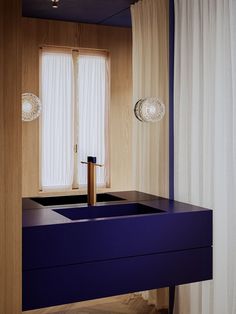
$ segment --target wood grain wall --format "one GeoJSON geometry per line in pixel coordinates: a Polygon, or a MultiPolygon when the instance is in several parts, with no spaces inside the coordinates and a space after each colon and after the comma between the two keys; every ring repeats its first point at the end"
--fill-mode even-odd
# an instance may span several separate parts
{"type": "MultiPolygon", "coordinates": [[[[110,130],[111,190],[127,190],[132,189],[132,91],[132,43],[131,30],[126,28],[103,26],[37,19],[23,18],[22,21],[23,33],[22,70],[22,92],[31,92],[39,95],[39,47],[43,45],[48,45],[91,48],[106,49],[110,50],[111,64],[111,92],[110,115],[110,130]]],[[[22,146],[23,196],[33,196],[39,194],[39,120],[31,122],[24,122],[22,125],[22,146]]]]}
{"type": "Polygon", "coordinates": [[[5,314],[14,314],[21,313],[21,222],[22,218],[21,209],[21,106],[21,40],[20,36],[21,32],[21,2],[18,0],[4,0],[0,2],[0,313],[5,314]]]}

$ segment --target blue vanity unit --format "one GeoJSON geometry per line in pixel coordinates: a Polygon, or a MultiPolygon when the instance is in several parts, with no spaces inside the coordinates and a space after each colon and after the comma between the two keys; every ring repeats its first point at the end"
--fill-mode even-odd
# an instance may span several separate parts
{"type": "MultiPolygon", "coordinates": [[[[166,199],[135,191],[128,191],[100,195],[96,206],[90,207],[86,206],[86,196],[77,196],[23,199],[23,310],[28,310],[134,292],[164,287],[172,287],[183,284],[212,279],[212,211],[207,209],[166,199]]],[[[171,304],[173,308],[173,292],[171,304]]]]}

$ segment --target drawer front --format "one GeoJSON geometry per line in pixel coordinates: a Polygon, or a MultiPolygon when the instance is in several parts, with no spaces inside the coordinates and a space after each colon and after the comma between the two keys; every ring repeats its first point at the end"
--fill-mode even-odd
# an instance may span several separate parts
{"type": "Polygon", "coordinates": [[[23,310],[27,310],[75,302],[133,292],[152,289],[211,279],[212,277],[212,247],[205,248],[174,252],[118,259],[116,260],[104,261],[65,266],[27,271],[23,271],[23,310]]]}
{"type": "Polygon", "coordinates": [[[170,214],[164,213],[164,214],[135,217],[117,218],[106,220],[98,220],[86,222],[76,222],[63,224],[29,227],[23,228],[23,269],[27,270],[45,267],[49,267],[87,262],[92,261],[143,255],[211,246],[212,244],[212,211],[170,214]]]}

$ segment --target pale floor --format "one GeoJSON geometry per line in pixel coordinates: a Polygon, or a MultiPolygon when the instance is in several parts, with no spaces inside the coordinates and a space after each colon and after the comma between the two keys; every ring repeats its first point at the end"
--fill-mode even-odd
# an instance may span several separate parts
{"type": "Polygon", "coordinates": [[[168,314],[168,310],[157,311],[154,306],[148,304],[141,296],[137,295],[129,294],[131,295],[127,295],[118,297],[108,298],[103,299],[84,302],[80,305],[79,303],[76,308],[70,309],[66,308],[64,309],[52,310],[46,309],[42,310],[25,312],[25,313],[46,314],[52,313],[57,314],[168,314]]]}
{"type": "Polygon", "coordinates": [[[95,305],[85,307],[77,310],[64,312],[60,312],[57,314],[88,314],[92,313],[101,314],[155,314],[159,313],[155,310],[154,306],[148,305],[146,301],[145,301],[139,296],[140,297],[135,296],[137,297],[124,298],[126,299],[114,302],[111,302],[95,305]]]}

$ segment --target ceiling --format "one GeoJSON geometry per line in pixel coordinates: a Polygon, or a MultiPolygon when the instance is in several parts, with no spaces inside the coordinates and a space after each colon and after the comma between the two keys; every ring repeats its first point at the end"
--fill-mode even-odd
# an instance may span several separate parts
{"type": "Polygon", "coordinates": [[[52,8],[52,4],[51,0],[22,0],[22,15],[26,17],[30,17],[47,19],[51,19],[96,24],[118,26],[127,27],[131,27],[131,22],[130,5],[138,1],[139,0],[59,0],[59,4],[57,9],[52,8]]]}

